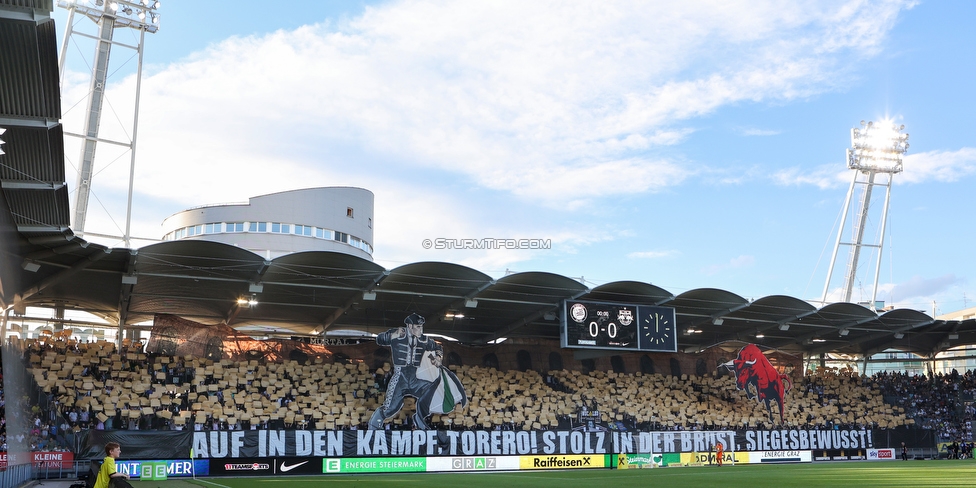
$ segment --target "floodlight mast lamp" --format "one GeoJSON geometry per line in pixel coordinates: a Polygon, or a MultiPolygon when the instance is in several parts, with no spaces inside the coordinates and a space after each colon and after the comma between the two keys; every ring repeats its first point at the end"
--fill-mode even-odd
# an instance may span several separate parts
{"type": "Polygon", "coordinates": [[[84,235],[93,174],[93,166],[97,141],[130,148],[130,166],[125,231],[123,237],[126,247],[130,247],[131,235],[131,210],[139,115],[145,32],[154,33],[158,31],[160,2],[156,0],[141,0],[137,2],[121,0],[58,0],[58,6],[69,11],[59,62],[59,68],[63,84],[68,43],[72,34],[96,40],[95,56],[90,83],[87,111],[82,133],[78,134],[65,131],[65,135],[75,136],[83,139],[76,189],[73,229],[78,235],[84,235]],[[138,56],[133,123],[131,141],[123,142],[100,139],[98,135],[112,45],[136,49],[138,56]],[[115,29],[127,27],[140,31],[139,44],[135,46],[119,43],[113,40],[115,29]],[[73,30],[75,12],[89,18],[98,25],[98,35],[93,36],[73,30]]]}
{"type": "Polygon", "coordinates": [[[861,128],[853,128],[851,132],[852,147],[847,150],[847,164],[849,169],[854,170],[854,176],[845,201],[845,206],[823,292],[822,302],[826,305],[834,268],[840,245],[850,246],[844,284],[842,290],[842,301],[850,302],[856,280],[860,254],[863,247],[877,248],[877,253],[870,304],[871,309],[876,309],[877,291],[893,175],[903,170],[903,157],[908,149],[908,134],[901,133],[905,127],[886,120],[878,123],[861,121],[861,128]],[[880,230],[875,244],[864,244],[864,234],[870,210],[873,186],[884,186],[885,196],[881,217],[880,230]],[[853,223],[850,242],[843,241],[848,215],[851,210],[851,203],[857,186],[862,185],[856,217],[853,223]],[[883,181],[876,181],[880,177],[883,181]]]}

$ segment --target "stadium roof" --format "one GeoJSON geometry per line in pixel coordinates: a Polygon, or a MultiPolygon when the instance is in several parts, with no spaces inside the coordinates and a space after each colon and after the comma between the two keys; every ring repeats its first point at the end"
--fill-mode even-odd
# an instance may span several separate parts
{"type": "Polygon", "coordinates": [[[559,338],[561,301],[572,298],[675,307],[677,316],[679,350],[692,353],[714,346],[752,342],[791,353],[817,354],[827,352],[870,354],[892,348],[929,355],[952,347],[976,343],[976,320],[940,321],[914,310],[891,310],[880,315],[858,304],[838,303],[819,308],[797,298],[774,295],[750,301],[729,291],[703,288],[676,294],[640,281],[617,281],[590,289],[568,277],[542,272],[516,273],[495,280],[478,270],[455,264],[435,262],[412,263],[390,270],[351,255],[328,252],[297,253],[270,260],[233,246],[197,240],[164,242],[135,250],[100,246],[76,237],[70,229],[57,74],[54,21],[39,16],[38,22],[16,9],[1,8],[11,15],[0,15],[12,46],[18,46],[17,56],[0,56],[0,95],[0,127],[6,128],[0,171],[0,306],[20,310],[30,305],[88,311],[115,324],[131,325],[152,319],[155,314],[173,314],[203,323],[262,326],[280,334],[317,334],[332,330],[356,330],[374,333],[401,325],[405,314],[415,311],[427,316],[426,332],[452,337],[466,344],[485,344],[502,337],[559,338]],[[247,307],[238,300],[254,298],[258,304],[247,307]]]}
{"type": "Polygon", "coordinates": [[[862,355],[893,348],[928,355],[953,346],[976,343],[976,320],[943,321],[914,310],[898,309],[879,314],[858,304],[837,303],[818,308],[798,298],[777,295],[750,300],[725,290],[702,288],[678,294],[639,281],[617,281],[590,289],[570,277],[540,272],[517,273],[495,279],[477,270],[456,264],[436,262],[413,263],[388,270],[368,260],[336,252],[300,252],[268,261],[254,253],[229,245],[197,240],[163,242],[135,250],[103,247],[72,236],[71,231],[44,233],[19,231],[16,271],[20,282],[16,299],[4,285],[4,304],[15,302],[25,306],[61,307],[92,312],[113,323],[134,324],[152,319],[158,313],[172,314],[207,324],[225,323],[234,327],[261,326],[264,334],[308,335],[345,329],[374,333],[400,326],[405,315],[415,311],[427,317],[426,332],[451,337],[465,344],[485,344],[502,337],[559,338],[562,300],[576,299],[674,307],[677,315],[679,351],[694,352],[722,344],[736,347],[748,341],[794,354],[832,352],[862,355]],[[23,262],[40,266],[35,272],[23,268],[23,262]],[[254,298],[254,307],[239,301],[254,298]]]}

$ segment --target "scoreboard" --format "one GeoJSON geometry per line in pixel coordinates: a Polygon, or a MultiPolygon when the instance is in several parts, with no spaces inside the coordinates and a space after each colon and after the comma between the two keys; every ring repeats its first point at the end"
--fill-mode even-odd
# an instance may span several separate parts
{"type": "Polygon", "coordinates": [[[674,308],[604,302],[594,302],[574,300],[564,300],[562,314],[561,345],[565,348],[575,348],[663,352],[677,352],[676,317],[674,308]]]}

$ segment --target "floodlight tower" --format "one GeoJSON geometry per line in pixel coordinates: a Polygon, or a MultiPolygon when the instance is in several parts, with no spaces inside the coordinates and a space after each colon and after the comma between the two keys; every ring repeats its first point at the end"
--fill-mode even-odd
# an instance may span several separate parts
{"type": "Polygon", "coordinates": [[[127,248],[130,244],[131,210],[138,124],[145,32],[154,33],[158,31],[160,2],[156,0],[58,0],[58,6],[69,11],[59,62],[63,83],[65,59],[69,41],[73,35],[94,39],[96,43],[95,55],[92,70],[84,129],[81,134],[66,132],[64,134],[83,139],[77,181],[73,228],[76,233],[84,235],[93,171],[96,143],[101,142],[129,148],[130,164],[125,233],[123,238],[127,248]],[[121,142],[99,138],[99,128],[108,74],[109,59],[113,45],[134,49],[138,52],[133,125],[130,142],[121,142]],[[86,16],[98,25],[98,35],[94,36],[75,31],[73,26],[75,12],[86,16]],[[139,30],[139,44],[134,46],[114,41],[113,37],[116,29],[126,27],[139,30]]]}
{"type": "Polygon", "coordinates": [[[854,170],[854,176],[846,198],[844,211],[823,291],[823,303],[827,303],[831,280],[839,249],[842,245],[850,247],[842,293],[842,301],[850,302],[858,273],[858,264],[862,248],[875,248],[877,253],[869,308],[876,309],[877,289],[893,176],[902,171],[903,156],[909,147],[907,134],[903,134],[904,125],[896,125],[887,119],[878,123],[861,121],[861,128],[852,128],[851,133],[852,147],[847,150],[847,164],[849,169],[854,170]],[[880,227],[875,237],[875,243],[865,243],[865,230],[867,226],[873,189],[876,185],[884,188],[884,203],[881,212],[880,227]],[[848,242],[844,240],[848,215],[851,211],[851,204],[856,190],[859,190],[859,204],[853,220],[848,242]]]}

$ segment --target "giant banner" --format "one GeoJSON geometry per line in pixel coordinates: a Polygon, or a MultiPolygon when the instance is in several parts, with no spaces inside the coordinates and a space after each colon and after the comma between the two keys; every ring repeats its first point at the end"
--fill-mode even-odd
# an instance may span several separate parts
{"type": "MultiPolygon", "coordinates": [[[[824,457],[837,450],[863,451],[898,447],[912,433],[878,429],[812,430],[786,429],[780,430],[624,432],[616,431],[594,432],[572,431],[479,431],[294,430],[174,431],[131,431],[127,430],[93,431],[83,437],[84,446],[76,455],[81,459],[102,459],[104,444],[110,441],[122,443],[126,459],[188,459],[192,448],[194,458],[230,459],[234,458],[325,457],[335,458],[417,456],[475,457],[480,456],[536,456],[567,455],[699,453],[713,451],[720,442],[727,452],[816,451],[815,457],[824,457]]],[[[935,447],[934,440],[927,444],[918,437],[912,448],[935,447]]]]}
{"type": "Polygon", "coordinates": [[[751,430],[729,431],[603,432],[564,431],[439,431],[431,430],[397,431],[358,430],[338,431],[312,430],[262,430],[193,432],[192,447],[196,457],[224,458],[304,457],[308,456],[337,457],[434,456],[505,456],[617,454],[626,453],[695,453],[712,451],[719,442],[729,451],[768,451],[870,449],[890,447],[876,443],[873,430],[751,430]]]}

